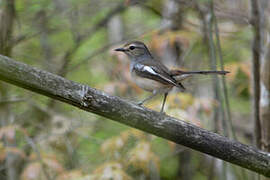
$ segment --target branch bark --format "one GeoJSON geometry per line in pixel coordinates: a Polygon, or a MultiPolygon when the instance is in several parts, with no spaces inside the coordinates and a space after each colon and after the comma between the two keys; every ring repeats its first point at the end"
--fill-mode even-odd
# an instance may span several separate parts
{"type": "Polygon", "coordinates": [[[88,111],[144,131],[164,138],[193,149],[213,156],[259,173],[264,175],[270,178],[270,154],[259,150],[253,147],[234,141],[222,136],[195,126],[180,120],[140,106],[117,97],[108,95],[108,94],[85,85],[80,84],[66,79],[48,72],[34,68],[20,62],[15,61],[7,57],[0,55],[0,80],[7,82],[32,91],[61,101],[77,107],[83,110],[88,111]]]}

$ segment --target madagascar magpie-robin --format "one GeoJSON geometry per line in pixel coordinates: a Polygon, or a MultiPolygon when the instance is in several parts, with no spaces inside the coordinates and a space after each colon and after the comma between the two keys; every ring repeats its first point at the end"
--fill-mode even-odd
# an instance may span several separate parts
{"type": "Polygon", "coordinates": [[[190,75],[195,74],[210,74],[208,73],[216,74],[220,74],[225,75],[228,71],[190,71],[170,70],[159,61],[153,58],[153,57],[148,49],[145,44],[139,41],[134,41],[124,45],[124,47],[115,49],[115,51],[120,51],[125,53],[131,61],[130,66],[131,77],[138,86],[144,90],[152,92],[152,95],[141,101],[137,104],[141,105],[152,98],[158,94],[164,94],[164,97],[161,109],[161,112],[163,112],[166,100],[168,93],[174,86],[184,92],[185,88],[181,83],[181,81],[190,75]]]}

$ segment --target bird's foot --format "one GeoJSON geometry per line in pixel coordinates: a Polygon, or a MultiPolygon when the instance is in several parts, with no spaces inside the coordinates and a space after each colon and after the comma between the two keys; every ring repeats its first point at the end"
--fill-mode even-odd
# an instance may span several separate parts
{"type": "Polygon", "coordinates": [[[161,108],[160,112],[162,115],[166,115],[165,111],[162,109],[161,108]]]}

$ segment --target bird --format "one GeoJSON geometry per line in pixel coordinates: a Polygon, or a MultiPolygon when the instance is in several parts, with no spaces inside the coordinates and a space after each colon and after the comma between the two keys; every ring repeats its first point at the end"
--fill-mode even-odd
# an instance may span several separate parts
{"type": "Polygon", "coordinates": [[[143,105],[147,101],[154,97],[158,94],[164,94],[164,96],[160,112],[164,114],[164,108],[165,104],[168,94],[172,89],[173,87],[177,87],[181,92],[187,90],[181,82],[182,81],[192,75],[197,74],[215,74],[226,75],[229,71],[193,71],[171,70],[169,69],[163,64],[158,60],[153,57],[151,53],[147,47],[143,42],[139,41],[132,41],[127,43],[122,47],[113,50],[125,53],[130,61],[130,68],[131,78],[140,88],[153,93],[148,97],[139,102],[138,105],[143,105]]]}

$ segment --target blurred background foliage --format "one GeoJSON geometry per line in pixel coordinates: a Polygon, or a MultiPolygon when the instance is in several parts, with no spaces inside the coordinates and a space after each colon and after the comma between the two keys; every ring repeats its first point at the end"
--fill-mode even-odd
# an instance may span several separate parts
{"type": "MultiPolygon", "coordinates": [[[[231,113],[232,127],[223,123],[224,115],[220,109],[225,98],[216,98],[212,78],[202,76],[192,82],[187,82],[187,92],[180,93],[175,90],[169,95],[166,107],[166,113],[206,129],[234,138],[232,134],[236,133],[237,139],[250,145],[252,141],[252,127],[250,105],[251,49],[252,31],[248,20],[250,16],[250,5],[248,0],[215,0],[213,6],[214,13],[219,27],[219,45],[214,33],[209,28],[211,13],[211,1],[205,0],[194,1],[184,0],[9,0],[0,0],[0,15],[9,14],[8,8],[14,7],[14,12],[10,14],[13,22],[11,29],[12,35],[4,42],[9,42],[10,51],[1,50],[1,53],[28,64],[54,73],[75,81],[133,101],[138,101],[148,95],[131,81],[129,71],[129,62],[126,56],[112,50],[131,40],[140,40],[146,43],[153,53],[158,58],[169,68],[189,70],[211,70],[211,59],[218,59],[218,51],[215,58],[210,56],[211,46],[217,47],[221,45],[224,68],[231,73],[226,76],[231,113]],[[212,41],[210,37],[211,31],[214,37],[212,41]]],[[[254,174],[237,167],[162,139],[80,110],[28,91],[2,83],[0,105],[7,108],[0,129],[0,179],[43,180],[58,179],[56,180],[73,179],[83,180],[90,179],[182,179],[186,180],[197,179],[203,180],[224,179],[254,179],[254,174]]],[[[162,99],[161,95],[145,105],[150,108],[159,111],[162,99]]],[[[221,62],[216,61],[219,70],[221,62]]],[[[2,30],[8,26],[1,26],[2,30]]],[[[224,91],[220,90],[221,97],[224,91]]]]}

